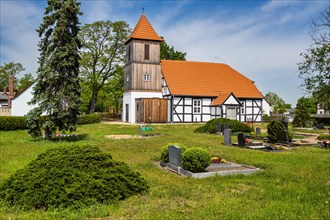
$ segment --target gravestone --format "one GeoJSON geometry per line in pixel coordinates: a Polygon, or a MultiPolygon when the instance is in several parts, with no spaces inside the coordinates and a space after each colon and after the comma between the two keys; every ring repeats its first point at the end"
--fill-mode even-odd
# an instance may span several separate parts
{"type": "Polygon", "coordinates": [[[218,125],[217,123],[216,130],[216,134],[221,135],[222,135],[222,125],[220,122],[218,125]]]}
{"type": "Polygon", "coordinates": [[[256,137],[260,137],[261,132],[261,128],[257,127],[256,130],[256,137]]]}
{"type": "Polygon", "coordinates": [[[319,129],[324,129],[324,124],[322,123],[320,123],[316,125],[316,128],[319,129]]]}
{"type": "Polygon", "coordinates": [[[224,132],[224,144],[227,145],[231,145],[232,144],[231,141],[231,129],[225,129],[224,132]]]}
{"type": "Polygon", "coordinates": [[[313,122],[311,121],[305,121],[305,127],[310,128],[314,127],[313,126],[313,122]]]}
{"type": "Polygon", "coordinates": [[[176,166],[181,166],[182,164],[182,159],[181,154],[182,152],[180,147],[173,145],[175,146],[169,146],[168,150],[169,152],[169,163],[176,166]]]}
{"type": "Polygon", "coordinates": [[[287,143],[289,142],[289,139],[287,131],[280,131],[278,134],[278,142],[282,142],[287,143]]]}
{"type": "Polygon", "coordinates": [[[246,138],[244,133],[239,133],[237,137],[238,141],[238,146],[243,147],[245,147],[245,143],[246,139],[245,141],[246,138]]]}

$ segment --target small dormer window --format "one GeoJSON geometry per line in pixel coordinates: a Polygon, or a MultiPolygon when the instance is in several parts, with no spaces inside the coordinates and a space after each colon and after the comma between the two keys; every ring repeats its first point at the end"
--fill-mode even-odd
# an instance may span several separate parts
{"type": "Polygon", "coordinates": [[[144,50],[145,54],[144,52],[144,58],[145,60],[149,60],[149,44],[145,44],[145,52],[144,50]]]}
{"type": "Polygon", "coordinates": [[[150,81],[150,75],[149,74],[145,74],[144,77],[144,81],[150,81]]]}

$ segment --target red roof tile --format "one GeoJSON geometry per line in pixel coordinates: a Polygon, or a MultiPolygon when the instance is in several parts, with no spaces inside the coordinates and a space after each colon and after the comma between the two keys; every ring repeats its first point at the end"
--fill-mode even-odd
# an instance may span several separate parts
{"type": "Polygon", "coordinates": [[[198,62],[185,61],[161,60],[162,73],[172,95],[200,96],[217,97],[221,93],[234,93],[237,98],[263,98],[263,96],[252,81],[229,66],[225,64],[216,63],[198,62]]]}
{"type": "Polygon", "coordinates": [[[218,97],[214,100],[213,101],[211,104],[211,106],[217,106],[223,104],[229,97],[232,93],[227,92],[224,92],[220,93],[218,97]]]}
{"type": "Polygon", "coordinates": [[[163,39],[159,37],[149,22],[145,15],[142,14],[138,22],[133,31],[125,43],[126,44],[132,39],[153,40],[154,41],[163,41],[163,39]]]}

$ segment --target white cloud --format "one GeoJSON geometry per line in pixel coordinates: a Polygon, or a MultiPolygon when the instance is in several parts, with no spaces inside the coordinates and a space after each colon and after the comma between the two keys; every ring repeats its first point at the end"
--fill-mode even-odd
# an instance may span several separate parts
{"type": "Polygon", "coordinates": [[[1,43],[0,41],[1,49],[1,65],[6,62],[19,62],[26,68],[26,72],[32,72],[34,75],[37,69],[37,58],[39,54],[37,44],[39,39],[36,30],[41,22],[43,12],[37,7],[27,2],[21,1],[0,1],[0,15],[1,43]]]}

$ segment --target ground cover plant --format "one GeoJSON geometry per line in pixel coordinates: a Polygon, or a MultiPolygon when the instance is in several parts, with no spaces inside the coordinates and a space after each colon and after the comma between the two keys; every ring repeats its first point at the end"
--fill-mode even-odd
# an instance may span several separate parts
{"type": "Polygon", "coordinates": [[[147,191],[148,187],[146,180],[138,173],[131,170],[125,163],[114,161],[110,154],[106,154],[96,147],[92,147],[88,146],[71,146],[61,147],[54,149],[49,149],[44,153],[40,154],[36,159],[32,161],[25,167],[16,172],[3,182],[0,186],[0,197],[11,206],[15,205],[27,209],[34,209],[63,208],[73,206],[89,206],[96,203],[113,203],[127,198],[133,195],[147,191]]]}
{"type": "MultiPolygon", "coordinates": [[[[316,147],[299,147],[285,152],[273,153],[244,149],[236,147],[221,145],[224,137],[202,133],[194,133],[195,129],[200,126],[199,124],[169,125],[153,125],[154,129],[163,135],[158,137],[135,139],[109,139],[104,136],[111,134],[124,134],[137,135],[138,125],[120,125],[100,123],[99,124],[83,125],[77,127],[77,132],[89,135],[73,144],[82,146],[86,145],[99,146],[102,151],[113,156],[113,160],[126,162],[134,171],[138,171],[148,182],[150,187],[147,194],[131,196],[127,199],[114,204],[94,204],[88,207],[76,209],[66,208],[45,211],[35,210],[24,210],[6,205],[0,199],[0,219],[166,219],[330,219],[329,190],[330,150],[316,147]],[[203,148],[209,151],[211,155],[220,155],[228,161],[246,164],[262,168],[262,171],[246,176],[241,175],[195,179],[182,177],[160,168],[157,162],[160,158],[160,148],[168,143],[181,143],[187,146],[194,146],[203,148]]],[[[55,149],[61,146],[69,146],[73,143],[63,141],[55,142],[40,140],[35,141],[27,135],[26,129],[16,131],[0,131],[0,183],[24,167],[48,149],[55,149]]],[[[259,125],[255,124],[254,127],[265,127],[265,125],[259,125]]]]}

